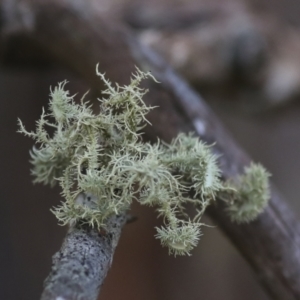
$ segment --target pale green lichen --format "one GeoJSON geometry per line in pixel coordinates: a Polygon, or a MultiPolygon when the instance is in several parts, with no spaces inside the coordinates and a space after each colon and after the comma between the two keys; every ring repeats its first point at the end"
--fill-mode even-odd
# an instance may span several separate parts
{"type": "Polygon", "coordinates": [[[157,228],[157,238],[160,239],[163,246],[168,246],[170,254],[181,255],[189,254],[189,253],[197,244],[201,234],[200,232],[199,225],[196,223],[191,222],[187,222],[179,226],[172,227],[172,226],[165,228],[157,228]]]}
{"type": "Polygon", "coordinates": [[[250,166],[245,168],[244,174],[241,175],[232,182],[230,184],[233,189],[230,194],[229,201],[226,203],[228,204],[227,211],[232,221],[239,223],[249,222],[257,218],[258,215],[264,210],[267,205],[270,198],[270,194],[269,179],[270,175],[265,169],[262,165],[258,164],[251,163],[250,166]]]}
{"type": "MultiPolygon", "coordinates": [[[[137,70],[128,86],[112,85],[103,75],[96,71],[106,86],[105,97],[99,100],[100,112],[96,115],[89,104],[82,99],[80,104],[76,104],[65,88],[66,82],[60,83],[50,94],[49,113],[43,112],[35,132],[27,132],[20,120],[20,132],[35,139],[38,145],[31,153],[32,172],[36,182],[53,185],[58,181],[62,189],[62,194],[65,199],[60,206],[52,209],[61,224],[74,224],[80,220],[98,228],[105,227],[107,219],[112,215],[126,212],[134,199],[144,205],[156,206],[159,215],[163,218],[164,226],[157,229],[156,237],[160,239],[163,246],[167,246],[170,253],[177,255],[189,254],[200,238],[200,220],[206,208],[215,198],[218,192],[224,189],[216,161],[216,156],[211,152],[210,147],[191,135],[181,134],[168,145],[159,143],[153,145],[142,142],[140,130],[147,121],[145,116],[152,108],[145,105],[141,98],[147,91],[139,87],[140,82],[147,78],[153,78],[151,74],[137,70]],[[195,205],[196,213],[192,220],[185,210],[186,202],[195,205]],[[48,128],[54,129],[52,136],[48,132],[48,128]],[[195,197],[189,196],[191,191],[195,197]]],[[[251,202],[245,195],[251,188],[246,189],[241,183],[241,199],[251,202]]],[[[245,208],[236,199],[232,204],[245,208]]]]}
{"type": "Polygon", "coordinates": [[[170,145],[164,144],[164,155],[163,153],[162,161],[170,167],[174,172],[178,171],[185,176],[185,178],[188,182],[192,182],[196,193],[195,196],[200,195],[203,199],[205,198],[214,199],[217,193],[223,186],[220,179],[220,170],[216,162],[217,157],[211,152],[210,147],[205,144],[191,134],[187,134],[180,133],[177,138],[172,141],[170,145]]]}

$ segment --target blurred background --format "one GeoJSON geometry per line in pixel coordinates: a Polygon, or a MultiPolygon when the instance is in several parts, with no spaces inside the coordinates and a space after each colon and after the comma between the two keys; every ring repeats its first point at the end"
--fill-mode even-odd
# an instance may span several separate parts
{"type": "MultiPolygon", "coordinates": [[[[227,0],[169,1],[91,0],[98,8],[120,20],[134,31],[140,40],[157,51],[201,93],[239,143],[250,155],[254,161],[262,163],[272,174],[272,179],[296,213],[300,215],[299,193],[300,145],[300,18],[300,0],[227,0]]],[[[48,209],[60,202],[59,189],[40,185],[33,185],[30,174],[29,153],[33,141],[17,133],[17,118],[21,118],[27,128],[33,130],[42,108],[48,105],[50,87],[65,79],[69,81],[68,87],[72,93],[82,94],[90,88],[89,84],[57,62],[39,57],[37,61],[25,52],[4,53],[5,60],[0,70],[1,171],[0,232],[0,299],[24,300],[38,299],[42,291],[43,282],[50,270],[52,256],[60,247],[67,228],[57,226],[56,219],[48,209]]],[[[209,300],[240,300],[269,299],[257,282],[253,272],[244,260],[217,228],[206,227],[198,247],[194,250],[191,257],[170,257],[154,238],[154,227],[159,223],[153,210],[134,204],[131,213],[139,219],[125,226],[111,269],[99,299],[164,300],[198,299],[209,300]]],[[[214,225],[207,217],[204,222],[214,225]]]]}

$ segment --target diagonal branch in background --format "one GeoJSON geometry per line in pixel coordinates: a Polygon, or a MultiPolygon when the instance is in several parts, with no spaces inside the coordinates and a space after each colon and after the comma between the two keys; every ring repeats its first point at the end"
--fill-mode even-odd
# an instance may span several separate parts
{"type": "Polygon", "coordinates": [[[190,0],[174,2],[151,0],[127,0],[121,1],[113,0],[109,8],[110,13],[118,14],[118,18],[125,21],[133,29],[140,40],[153,48],[163,55],[174,68],[196,87],[205,92],[209,98],[219,98],[223,103],[226,99],[244,109],[258,110],[282,104],[299,97],[300,72],[299,67],[299,51],[300,47],[299,30],[295,24],[285,20],[283,15],[293,8],[293,15],[297,10],[297,6],[289,4],[277,16],[274,9],[280,0],[268,5],[267,9],[254,5],[259,1],[253,0],[228,0],[224,1],[212,0],[190,0]]]}
{"type": "MultiPolygon", "coordinates": [[[[172,71],[168,65],[150,50],[136,41],[129,31],[124,29],[124,25],[106,17],[86,1],[25,1],[19,0],[16,5],[11,4],[8,8],[2,5],[8,1],[1,1],[3,16],[3,40],[9,40],[10,35],[23,33],[28,40],[44,47],[45,52],[50,54],[83,76],[91,85],[98,86],[94,73],[95,64],[100,61],[100,69],[107,73],[108,78],[123,85],[128,79],[135,64],[144,69],[150,69],[161,84],[152,86],[145,100],[149,105],[157,105],[161,107],[149,114],[149,119],[153,126],[146,128],[146,138],[153,141],[158,137],[168,142],[180,131],[194,131],[204,140],[210,143],[215,142],[214,150],[217,154],[221,154],[219,161],[223,173],[226,178],[238,175],[250,161],[246,154],[238,147],[215,116],[200,97],[178,76],[172,71]],[[31,20],[29,22],[20,24],[20,20],[31,20]]],[[[266,210],[257,220],[246,225],[237,225],[232,223],[226,215],[221,204],[210,208],[209,213],[248,261],[257,273],[257,277],[270,294],[276,299],[300,299],[300,225],[293,213],[280,196],[274,187],[272,189],[272,198],[269,206],[266,210]]]]}

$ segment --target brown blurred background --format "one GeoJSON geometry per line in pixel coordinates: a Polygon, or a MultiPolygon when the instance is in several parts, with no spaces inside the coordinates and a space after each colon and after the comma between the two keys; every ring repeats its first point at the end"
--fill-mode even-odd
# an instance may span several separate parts
{"type": "MultiPolygon", "coordinates": [[[[48,210],[60,201],[59,190],[39,185],[32,186],[28,150],[34,145],[31,140],[17,133],[17,117],[21,118],[28,129],[34,129],[35,121],[40,115],[42,106],[47,107],[49,87],[66,78],[69,82],[68,86],[71,92],[81,94],[89,88],[89,84],[83,81],[67,70],[52,62],[41,65],[27,66],[23,60],[22,64],[7,64],[2,66],[0,71],[1,131],[1,164],[0,241],[0,299],[25,300],[39,299],[42,289],[42,284],[50,269],[51,257],[60,247],[66,228],[58,227],[55,217],[48,210]]],[[[269,299],[256,281],[252,270],[217,228],[204,228],[204,233],[198,247],[193,252],[191,257],[170,257],[154,238],[154,228],[158,223],[153,210],[134,204],[131,213],[139,219],[133,223],[126,225],[114,258],[114,262],[99,299],[164,300],[198,299],[207,300],[240,300],[269,299]]],[[[298,201],[300,189],[299,179],[300,161],[300,97],[296,90],[291,91],[292,97],[286,97],[279,106],[272,103],[266,108],[254,110],[246,108],[250,105],[239,105],[239,93],[235,94],[235,101],[229,99],[232,92],[228,93],[224,100],[218,92],[218,85],[204,84],[195,84],[234,136],[255,161],[261,162],[272,174],[272,179],[295,211],[300,215],[300,202],[298,201]]],[[[254,1],[250,4],[257,11],[264,11],[287,26],[291,26],[297,35],[299,30],[300,0],[272,0],[254,1]]],[[[205,219],[205,223],[211,224],[209,219],[205,219]]],[[[248,102],[253,100],[247,97],[248,102]]]]}

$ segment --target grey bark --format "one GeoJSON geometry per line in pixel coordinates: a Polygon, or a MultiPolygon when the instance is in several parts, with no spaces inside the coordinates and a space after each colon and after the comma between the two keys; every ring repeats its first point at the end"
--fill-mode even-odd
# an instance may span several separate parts
{"type": "Polygon", "coordinates": [[[112,258],[120,236],[122,228],[127,219],[124,214],[119,216],[114,216],[108,221],[106,229],[101,231],[92,228],[86,225],[82,225],[78,224],[70,229],[66,236],[61,248],[53,257],[53,264],[51,272],[44,284],[45,288],[42,295],[41,300],[93,300],[97,299],[98,294],[112,262],[112,258]]]}
{"type": "MultiPolygon", "coordinates": [[[[147,127],[145,137],[149,140],[154,140],[158,137],[168,142],[180,131],[195,131],[201,138],[209,143],[216,143],[213,149],[217,154],[221,154],[219,161],[225,179],[239,174],[250,161],[249,157],[240,149],[213,113],[199,96],[158,56],[148,48],[140,44],[129,31],[125,29],[123,24],[105,17],[102,13],[92,9],[92,5],[88,7],[89,1],[30,1],[20,0],[18,5],[10,7],[4,15],[13,16],[4,21],[2,38],[7,41],[12,34],[23,32],[29,41],[33,41],[44,48],[46,52],[68,65],[97,88],[99,83],[94,74],[94,66],[100,61],[100,70],[105,71],[109,79],[123,84],[127,82],[132,70],[136,64],[142,69],[151,70],[161,83],[160,85],[149,83],[150,91],[145,98],[146,103],[150,105],[156,105],[160,106],[149,115],[149,119],[153,126],[147,127]],[[27,23],[21,26],[14,26],[13,15],[23,14],[31,16],[17,19],[33,20],[28,28],[27,23]],[[25,11],[20,9],[20,4],[27,6],[25,11]]],[[[220,203],[210,208],[209,213],[249,262],[257,274],[258,279],[274,299],[300,299],[300,228],[299,221],[273,186],[271,203],[262,215],[255,221],[245,225],[233,224],[225,213],[220,203]]],[[[4,3],[0,1],[0,7],[4,3]]]]}

